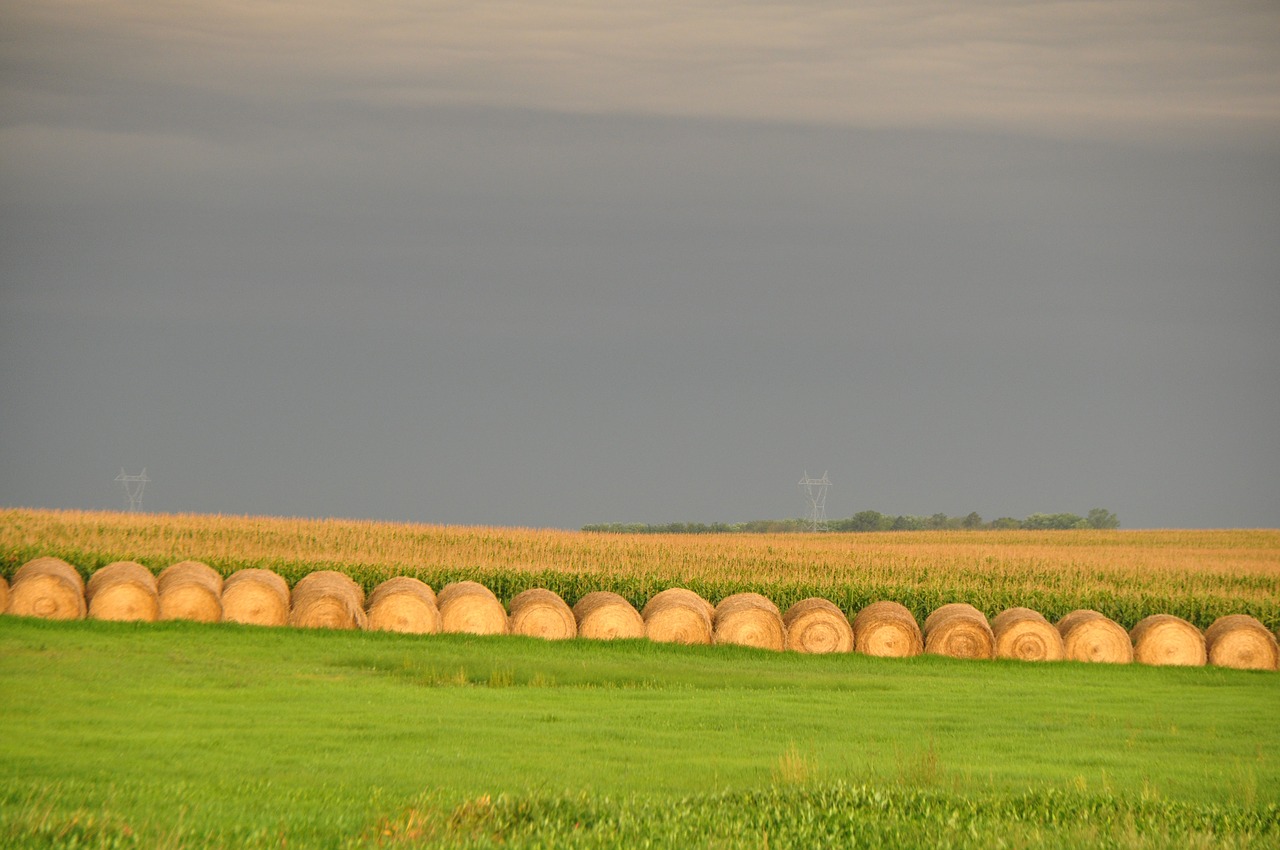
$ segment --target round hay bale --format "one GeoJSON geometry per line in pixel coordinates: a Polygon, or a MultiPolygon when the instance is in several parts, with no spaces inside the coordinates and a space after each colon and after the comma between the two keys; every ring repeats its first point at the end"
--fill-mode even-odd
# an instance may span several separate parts
{"type": "Polygon", "coordinates": [[[595,591],[580,598],[572,609],[578,625],[578,636],[586,638],[600,640],[639,638],[645,637],[645,625],[640,613],[623,596],[607,591],[595,591]]]}
{"type": "Polygon", "coordinates": [[[196,560],[185,560],[173,564],[161,571],[157,577],[157,589],[159,594],[164,594],[169,584],[180,583],[194,577],[211,585],[221,594],[224,582],[223,577],[215,570],[203,562],[196,560]]]}
{"type": "Polygon", "coordinates": [[[1069,660],[1100,663],[1131,663],[1133,659],[1133,646],[1130,636],[1120,625],[1099,612],[1088,609],[1079,609],[1064,616],[1057,624],[1057,628],[1063,639],[1065,659],[1069,660]]]}
{"type": "Polygon", "coordinates": [[[118,561],[107,565],[93,573],[86,586],[86,598],[89,618],[116,621],[156,621],[159,611],[156,577],[143,565],[131,561],[118,561]]]}
{"type": "Polygon", "coordinates": [[[23,564],[14,574],[10,583],[11,589],[21,582],[34,577],[53,574],[66,578],[83,597],[85,590],[85,583],[78,571],[64,560],[54,557],[38,557],[23,564]]]}
{"type": "Polygon", "coordinates": [[[929,615],[924,626],[925,653],[965,659],[995,659],[995,637],[985,615],[974,607],[965,603],[952,603],[941,607],[929,615]]]}
{"type": "Polygon", "coordinates": [[[738,593],[725,598],[716,606],[713,622],[713,641],[717,644],[732,644],[781,651],[786,647],[786,629],[779,611],[773,602],[760,594],[752,593],[738,593]]]}
{"type": "Polygon", "coordinates": [[[679,601],[683,604],[690,605],[703,611],[709,620],[714,618],[715,608],[711,603],[694,591],[679,587],[672,587],[659,592],[649,599],[641,613],[643,619],[647,619],[651,608],[668,605],[672,601],[679,601]]]}
{"type": "Polygon", "coordinates": [[[486,595],[497,602],[497,597],[484,585],[474,581],[465,580],[450,583],[444,586],[437,597],[437,606],[445,606],[454,596],[474,594],[486,595]]]}
{"type": "Polygon", "coordinates": [[[852,623],[855,652],[881,657],[909,657],[921,654],[924,648],[922,632],[915,618],[907,608],[899,603],[885,600],[873,603],[863,608],[855,617],[852,623]]]}
{"type": "Polygon", "coordinates": [[[8,609],[9,587],[8,582],[2,577],[0,577],[0,613],[4,612],[8,609]]]}
{"type": "Polygon", "coordinates": [[[202,622],[219,622],[222,618],[222,599],[223,580],[220,574],[207,565],[198,561],[188,560],[173,564],[161,572],[157,580],[159,608],[159,620],[181,619],[202,622]]]}
{"type": "Polygon", "coordinates": [[[320,593],[342,592],[349,595],[359,603],[359,607],[363,609],[365,601],[365,594],[363,588],[346,574],[335,570],[318,570],[310,573],[298,581],[294,587],[293,594],[295,606],[300,594],[304,596],[320,593]]]}
{"type": "Polygon", "coordinates": [[[1055,661],[1064,659],[1064,650],[1062,638],[1058,630],[1037,611],[1023,607],[1013,607],[1002,612],[993,619],[991,625],[995,637],[997,657],[1027,661],[1055,661]]]}
{"type": "Polygon", "coordinates": [[[290,610],[290,591],[288,585],[281,576],[270,570],[254,568],[238,570],[224,581],[222,597],[223,621],[252,625],[281,626],[287,623],[290,610]]]}
{"type": "Polygon", "coordinates": [[[555,640],[577,637],[577,623],[574,613],[558,594],[543,588],[526,589],[512,598],[509,607],[509,627],[512,634],[555,640]]]}
{"type": "Polygon", "coordinates": [[[288,624],[296,627],[338,629],[364,629],[367,625],[367,617],[364,610],[364,590],[346,574],[332,570],[314,571],[303,578],[294,587],[288,624]]]}
{"type": "Polygon", "coordinates": [[[442,619],[442,632],[465,633],[483,635],[508,633],[509,626],[507,614],[501,603],[488,588],[474,581],[462,581],[449,584],[443,588],[438,596],[438,604],[442,619]]]}
{"type": "Polygon", "coordinates": [[[786,634],[786,648],[801,653],[820,654],[852,651],[854,643],[852,628],[845,614],[828,599],[813,597],[798,602],[791,606],[783,617],[786,634]]]}
{"type": "Polygon", "coordinates": [[[417,578],[401,576],[389,579],[378,585],[369,596],[367,608],[367,629],[417,634],[435,634],[441,630],[441,617],[434,592],[429,586],[417,578]]]}
{"type": "Polygon", "coordinates": [[[51,557],[40,557],[27,562],[15,572],[9,590],[8,613],[19,616],[28,616],[49,619],[82,619],[87,613],[83,580],[77,571],[65,561],[51,557]]]}
{"type": "Polygon", "coordinates": [[[1206,641],[1200,630],[1186,620],[1167,614],[1156,614],[1144,618],[1131,630],[1130,635],[1134,649],[1134,660],[1143,664],[1166,666],[1203,666],[1207,660],[1206,641]]]}
{"type": "Polygon", "coordinates": [[[1237,614],[1220,617],[1212,623],[1205,634],[1208,663],[1213,665],[1238,669],[1273,670],[1280,669],[1280,646],[1275,635],[1256,619],[1247,615],[1237,614]]]}
{"type": "Polygon", "coordinates": [[[695,592],[682,588],[670,588],[660,592],[649,599],[641,613],[645,626],[645,634],[648,639],[657,642],[706,645],[712,643],[712,619],[715,607],[695,592]]]}
{"type": "Polygon", "coordinates": [[[371,607],[382,595],[396,594],[406,590],[416,595],[420,595],[433,605],[438,607],[438,599],[433,589],[429,585],[417,578],[406,576],[398,576],[386,580],[375,587],[368,597],[367,606],[371,607]]]}

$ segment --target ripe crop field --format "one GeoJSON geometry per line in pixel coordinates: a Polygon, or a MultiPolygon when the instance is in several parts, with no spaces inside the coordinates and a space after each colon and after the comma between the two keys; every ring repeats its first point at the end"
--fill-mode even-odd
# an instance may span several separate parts
{"type": "Polygon", "coordinates": [[[638,606],[665,586],[684,585],[714,602],[734,592],[755,591],[771,598],[781,609],[808,596],[823,596],[850,613],[882,598],[902,602],[921,620],[945,602],[968,602],[991,616],[1012,605],[1034,608],[1053,621],[1076,608],[1094,608],[1129,628],[1149,614],[1173,613],[1204,629],[1219,615],[1238,613],[1253,615],[1274,631],[1280,628],[1280,531],[940,531],[805,535],[623,535],[546,530],[425,526],[354,521],[9,510],[0,511],[0,572],[7,576],[28,559],[45,555],[59,556],[87,574],[114,560],[135,560],[157,571],[184,558],[198,558],[226,575],[245,566],[273,569],[292,583],[314,570],[333,569],[347,573],[368,590],[392,575],[413,575],[438,588],[459,578],[480,581],[506,601],[523,589],[542,586],[571,602],[592,590],[613,590],[638,606]]]}
{"type": "MultiPolygon", "coordinates": [[[[739,647],[445,634],[427,635],[173,622],[51,621],[0,615],[0,847],[720,847],[899,846],[1071,848],[1280,847],[1280,673],[1233,669],[775,653],[739,647]]],[[[63,558],[87,576],[114,560],[136,560],[155,572],[183,559],[200,559],[225,575],[250,566],[275,570],[292,584],[316,570],[339,570],[369,589],[395,575],[417,576],[437,588],[463,578],[485,583],[505,603],[526,587],[548,587],[572,602],[593,590],[613,590],[638,605],[665,587],[688,586],[713,601],[746,589],[786,606],[809,595],[825,596],[849,613],[882,598],[904,602],[920,620],[943,603],[969,601],[990,616],[1011,605],[1028,605],[1055,619],[1074,608],[1095,608],[1129,627],[1149,613],[1174,613],[1203,628],[1221,614],[1248,613],[1275,629],[1280,622],[1280,531],[1005,531],[739,536],[636,536],[496,528],[454,528],[343,521],[0,510],[0,576],[39,555],[63,558]]]]}

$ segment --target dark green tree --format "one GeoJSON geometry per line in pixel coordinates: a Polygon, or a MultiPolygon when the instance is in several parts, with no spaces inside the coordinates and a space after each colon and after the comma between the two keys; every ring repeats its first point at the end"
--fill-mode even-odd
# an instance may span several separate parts
{"type": "Polygon", "coordinates": [[[880,512],[873,510],[866,510],[857,513],[852,516],[847,526],[850,531],[862,532],[883,530],[891,525],[891,520],[887,520],[880,512]]]}
{"type": "Polygon", "coordinates": [[[1118,528],[1120,524],[1117,515],[1103,508],[1092,508],[1088,513],[1086,521],[1090,528],[1101,529],[1113,529],[1118,528]]]}

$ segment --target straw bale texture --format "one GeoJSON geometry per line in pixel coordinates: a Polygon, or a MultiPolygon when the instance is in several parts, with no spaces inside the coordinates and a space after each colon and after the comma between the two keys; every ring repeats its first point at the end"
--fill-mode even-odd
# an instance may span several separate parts
{"type": "Polygon", "coordinates": [[[1280,647],[1275,636],[1259,620],[1247,615],[1238,614],[1220,617],[1212,623],[1205,634],[1208,661],[1211,665],[1241,669],[1272,670],[1280,669],[1280,647]]]}
{"type": "Polygon", "coordinates": [[[437,597],[437,604],[442,607],[451,601],[453,597],[461,595],[478,594],[487,596],[497,601],[497,597],[486,586],[474,581],[465,580],[450,583],[444,586],[437,597]]]}
{"type": "Polygon", "coordinates": [[[1068,613],[1056,624],[1064,643],[1064,657],[1068,660],[1103,663],[1129,663],[1133,661],[1133,647],[1129,634],[1118,624],[1096,611],[1088,609],[1081,609],[1068,613]]]}
{"type": "Polygon", "coordinates": [[[1058,630],[1037,611],[1022,607],[1013,607],[1002,612],[993,619],[991,625],[995,637],[997,657],[1027,661],[1055,661],[1064,659],[1064,648],[1062,638],[1058,630]]]}
{"type": "Polygon", "coordinates": [[[553,640],[574,638],[577,634],[577,623],[574,613],[558,594],[544,588],[534,588],[523,591],[512,598],[509,607],[509,618],[510,632],[514,634],[553,640]]]}
{"type": "Polygon", "coordinates": [[[368,597],[367,606],[372,607],[378,600],[380,596],[399,593],[406,590],[416,595],[420,595],[433,605],[438,607],[438,598],[431,586],[417,578],[408,576],[398,576],[386,580],[375,587],[368,597]]]}
{"type": "Polygon", "coordinates": [[[54,557],[38,557],[23,564],[14,574],[11,581],[11,588],[21,581],[37,576],[53,574],[65,577],[76,589],[83,596],[85,592],[85,583],[78,571],[64,560],[54,557]]]}
{"type": "Polygon", "coordinates": [[[202,622],[219,622],[222,618],[222,598],[223,580],[221,575],[207,565],[198,561],[188,560],[173,564],[161,572],[157,581],[160,620],[181,619],[202,622]]]}
{"type": "Polygon", "coordinates": [[[965,603],[952,603],[940,607],[930,614],[923,629],[926,653],[965,659],[991,659],[995,657],[995,637],[985,615],[974,607],[965,603]]]}
{"type": "Polygon", "coordinates": [[[855,652],[881,657],[908,657],[921,654],[924,648],[922,632],[912,613],[900,603],[886,600],[873,603],[863,608],[855,617],[852,623],[855,652]]]}
{"type": "Polygon", "coordinates": [[[86,600],[91,603],[95,596],[107,586],[117,583],[122,580],[131,581],[157,590],[157,582],[155,577],[148,568],[136,562],[130,561],[115,561],[99,569],[92,574],[85,586],[85,592],[86,600]]]}
{"type": "Polygon", "coordinates": [[[852,628],[845,614],[829,600],[817,596],[799,601],[791,606],[783,617],[786,634],[786,648],[800,653],[819,654],[852,651],[854,643],[852,628]]]}
{"type": "Polygon", "coordinates": [[[1185,620],[1169,614],[1156,614],[1144,618],[1131,630],[1130,635],[1134,649],[1134,658],[1138,663],[1165,666],[1203,666],[1207,660],[1205,637],[1198,628],[1185,620]]]}
{"type": "Polygon", "coordinates": [[[343,592],[354,598],[359,604],[362,609],[365,602],[365,594],[362,586],[345,573],[334,570],[320,570],[309,573],[297,582],[293,589],[294,603],[299,594],[306,596],[323,591],[327,593],[334,592],[343,592]]]}
{"type": "Polygon", "coordinates": [[[437,604],[435,593],[429,585],[414,577],[401,576],[389,579],[378,585],[369,596],[367,607],[367,629],[372,630],[419,634],[434,634],[441,631],[442,620],[437,604]]]}
{"type": "Polygon", "coordinates": [[[292,626],[312,628],[345,629],[364,629],[367,625],[367,617],[364,610],[364,590],[346,574],[331,570],[314,571],[303,578],[294,586],[289,621],[292,626]]]}
{"type": "Polygon", "coordinates": [[[94,572],[87,583],[85,595],[88,606],[88,616],[92,619],[119,621],[153,621],[158,618],[159,610],[156,578],[145,566],[131,561],[118,561],[107,565],[94,572]]]}
{"type": "Polygon", "coordinates": [[[9,586],[9,599],[8,612],[21,617],[41,617],[47,620],[81,620],[88,611],[84,598],[84,581],[74,567],[60,558],[35,558],[19,567],[17,572],[13,573],[13,584],[9,586]]]}
{"type": "Polygon", "coordinates": [[[712,640],[712,619],[714,615],[714,607],[696,592],[682,588],[670,588],[660,592],[649,599],[641,613],[645,626],[645,636],[654,642],[689,644],[710,644],[712,640]]]}
{"type": "Polygon", "coordinates": [[[9,591],[8,613],[21,616],[30,616],[48,619],[79,619],[86,616],[87,607],[84,595],[84,582],[78,572],[63,560],[51,557],[41,557],[29,561],[15,572],[9,591]]]}
{"type": "Polygon", "coordinates": [[[8,609],[9,587],[8,582],[2,577],[0,577],[0,613],[4,612],[8,609]]]}
{"type": "Polygon", "coordinates": [[[786,647],[786,630],[780,612],[773,602],[760,594],[752,593],[738,593],[725,598],[716,607],[713,622],[713,639],[715,644],[733,644],[780,651],[786,647]]]}
{"type": "Polygon", "coordinates": [[[462,581],[446,585],[438,595],[438,604],[442,619],[442,632],[479,634],[508,634],[509,626],[507,613],[502,604],[488,588],[474,581],[462,581]]]}
{"type": "Polygon", "coordinates": [[[595,591],[584,596],[572,607],[578,626],[579,637],[602,640],[645,637],[645,625],[640,613],[623,596],[607,591],[595,591]]]}
{"type": "Polygon", "coordinates": [[[247,568],[236,572],[225,580],[222,595],[223,621],[253,625],[278,626],[286,624],[289,616],[291,595],[287,584],[282,577],[269,569],[247,568]]]}
{"type": "Polygon", "coordinates": [[[672,587],[659,592],[649,599],[641,613],[643,618],[647,618],[652,607],[661,607],[669,604],[673,601],[678,601],[683,604],[690,605],[703,611],[709,620],[714,618],[715,607],[703,597],[694,591],[680,587],[672,587]]]}

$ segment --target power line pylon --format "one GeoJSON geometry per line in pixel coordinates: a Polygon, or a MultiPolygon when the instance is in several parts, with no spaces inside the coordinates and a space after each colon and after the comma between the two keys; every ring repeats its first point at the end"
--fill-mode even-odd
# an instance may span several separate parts
{"type": "Polygon", "coordinates": [[[810,478],[805,470],[804,476],[799,483],[800,489],[808,504],[809,508],[807,519],[810,530],[815,532],[827,530],[827,518],[825,508],[825,502],[828,490],[831,485],[826,471],[820,479],[810,478]]]}
{"type": "Polygon", "coordinates": [[[120,473],[115,480],[122,483],[129,501],[129,510],[136,513],[141,509],[143,493],[146,483],[151,479],[147,478],[145,467],[138,475],[128,475],[122,467],[120,473]]]}

